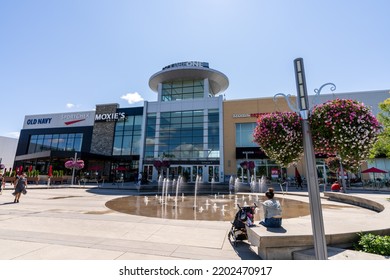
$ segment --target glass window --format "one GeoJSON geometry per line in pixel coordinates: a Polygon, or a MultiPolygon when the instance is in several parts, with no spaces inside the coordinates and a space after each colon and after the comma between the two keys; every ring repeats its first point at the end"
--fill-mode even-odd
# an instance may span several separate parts
{"type": "Polygon", "coordinates": [[[131,150],[132,142],[133,137],[131,136],[127,136],[123,137],[123,139],[122,150],[121,155],[130,155],[131,150]]]}
{"type": "Polygon", "coordinates": [[[120,155],[121,153],[122,141],[122,137],[118,136],[114,137],[114,144],[113,151],[113,155],[120,155]]]}
{"type": "MultiPolygon", "coordinates": [[[[134,137],[140,138],[142,130],[142,115],[128,115],[125,120],[119,121],[117,122],[115,130],[113,150],[113,155],[137,155],[133,153],[136,152],[139,154],[140,148],[140,140],[136,143],[133,141],[134,137]],[[139,145],[135,148],[134,145],[139,145]]],[[[148,139],[153,139],[155,135],[156,114],[151,114],[147,119],[148,124],[146,132],[147,140],[146,144],[148,145],[148,139]]]]}
{"type": "MultiPolygon", "coordinates": [[[[59,134],[53,134],[52,143],[52,150],[57,150],[58,148],[59,138],[59,134]]],[[[82,133],[81,135],[81,141],[82,139],[82,133]]],[[[81,145],[79,150],[80,151],[81,149],[81,145]]]]}
{"type": "Polygon", "coordinates": [[[256,126],[256,123],[240,123],[242,124],[237,123],[236,126],[236,147],[255,147],[259,146],[257,144],[253,142],[253,132],[256,126]]]}
{"type": "Polygon", "coordinates": [[[76,135],[72,134],[69,134],[68,137],[66,145],[66,150],[69,151],[73,151],[74,140],[74,136],[76,135]]]}
{"type": "Polygon", "coordinates": [[[35,135],[31,135],[28,148],[28,153],[34,153],[43,151],[47,150],[76,151],[81,151],[83,135],[82,133],[72,133],[70,134],[49,134],[35,135]]]}
{"type": "Polygon", "coordinates": [[[79,133],[75,135],[74,142],[74,150],[77,151],[81,151],[82,143],[82,135],[83,134],[79,133]]]}
{"type": "Polygon", "coordinates": [[[33,135],[30,137],[29,150],[28,148],[28,153],[35,153],[37,145],[37,141],[38,137],[37,135],[33,135]]]}
{"type": "Polygon", "coordinates": [[[131,154],[135,155],[139,155],[140,153],[141,137],[142,136],[134,136],[133,139],[131,154]]]}
{"type": "Polygon", "coordinates": [[[43,145],[44,135],[38,135],[37,143],[36,144],[36,148],[35,152],[41,152],[43,149],[43,145]]]}
{"type": "Polygon", "coordinates": [[[179,81],[163,83],[162,88],[162,101],[166,102],[171,101],[185,99],[198,99],[203,98],[204,87],[204,83],[203,79],[199,80],[195,80],[179,81]]]}

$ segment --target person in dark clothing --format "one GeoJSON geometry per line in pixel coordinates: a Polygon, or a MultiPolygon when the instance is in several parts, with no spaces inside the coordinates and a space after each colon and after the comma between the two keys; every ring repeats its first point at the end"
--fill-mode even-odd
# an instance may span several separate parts
{"type": "Polygon", "coordinates": [[[303,184],[302,186],[303,181],[301,176],[299,174],[296,178],[297,186],[298,190],[299,188],[302,189],[303,189],[303,184]]]}
{"type": "Polygon", "coordinates": [[[19,176],[17,180],[15,182],[14,187],[15,185],[15,190],[13,194],[15,195],[14,203],[19,203],[19,200],[22,193],[26,194],[27,182],[27,177],[25,173],[23,173],[23,174],[19,176]]]}

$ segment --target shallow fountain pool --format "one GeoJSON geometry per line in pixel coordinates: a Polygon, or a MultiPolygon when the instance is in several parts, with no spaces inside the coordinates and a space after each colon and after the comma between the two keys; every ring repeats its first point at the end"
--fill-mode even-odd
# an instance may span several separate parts
{"type": "MultiPolygon", "coordinates": [[[[233,221],[238,209],[237,203],[241,206],[251,206],[255,203],[259,206],[256,210],[255,219],[255,223],[263,218],[263,211],[261,203],[266,199],[263,195],[252,195],[234,195],[192,196],[179,196],[176,203],[175,197],[166,197],[163,199],[158,196],[132,196],[117,198],[106,202],[106,207],[116,211],[128,214],[169,219],[194,220],[225,221],[233,221]],[[194,207],[194,202],[197,205],[194,207]]],[[[308,203],[285,198],[278,198],[282,206],[284,219],[309,215],[310,211],[308,203]]]]}

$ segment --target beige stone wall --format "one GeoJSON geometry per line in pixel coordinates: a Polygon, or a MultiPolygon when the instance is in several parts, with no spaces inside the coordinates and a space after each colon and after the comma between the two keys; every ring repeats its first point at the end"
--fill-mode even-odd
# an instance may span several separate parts
{"type": "MultiPolygon", "coordinates": [[[[235,127],[236,123],[251,123],[256,122],[257,118],[254,116],[250,116],[250,114],[291,111],[285,99],[281,97],[278,97],[275,103],[273,98],[268,98],[248,99],[224,101],[223,103],[224,117],[223,121],[224,129],[224,158],[225,174],[236,174],[236,149],[235,145],[236,141],[235,136],[235,127]]],[[[295,97],[291,97],[291,102],[295,102],[295,97]]]]}

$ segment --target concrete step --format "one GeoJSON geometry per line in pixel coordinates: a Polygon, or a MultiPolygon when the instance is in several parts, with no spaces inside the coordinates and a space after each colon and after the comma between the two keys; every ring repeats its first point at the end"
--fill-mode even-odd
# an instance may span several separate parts
{"type": "MultiPolygon", "coordinates": [[[[327,247],[327,254],[329,260],[381,260],[390,259],[389,255],[388,257],[384,256],[362,252],[347,249],[332,247],[327,247]]],[[[293,260],[316,260],[315,255],[314,248],[303,250],[293,252],[293,260]]]]}

